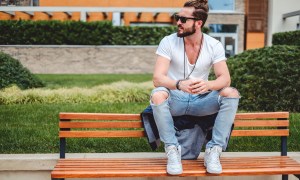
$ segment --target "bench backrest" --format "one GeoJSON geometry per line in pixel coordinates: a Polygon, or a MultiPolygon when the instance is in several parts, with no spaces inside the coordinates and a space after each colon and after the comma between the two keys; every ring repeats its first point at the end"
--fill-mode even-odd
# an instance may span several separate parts
{"type": "MultiPolygon", "coordinates": [[[[103,138],[116,137],[144,137],[145,134],[141,120],[140,114],[123,114],[101,113],[60,113],[59,116],[60,120],[59,124],[60,132],[59,130],[60,144],[60,157],[65,159],[65,150],[66,142],[65,138],[94,138],[99,137],[103,138]]],[[[240,113],[236,114],[234,125],[236,126],[232,132],[232,136],[281,136],[281,155],[287,155],[287,137],[289,134],[289,112],[263,112],[261,113],[240,113]]]]}

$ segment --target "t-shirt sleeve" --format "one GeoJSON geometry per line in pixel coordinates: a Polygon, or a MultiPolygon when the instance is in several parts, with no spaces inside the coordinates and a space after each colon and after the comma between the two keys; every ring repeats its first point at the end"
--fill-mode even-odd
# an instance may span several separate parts
{"type": "Polygon", "coordinates": [[[218,42],[215,46],[213,56],[213,64],[214,64],[223,60],[227,60],[227,58],[225,56],[225,51],[223,46],[222,43],[218,42]]]}
{"type": "Polygon", "coordinates": [[[167,37],[164,37],[161,41],[157,49],[156,54],[166,58],[170,60],[171,60],[171,46],[167,37]]]}

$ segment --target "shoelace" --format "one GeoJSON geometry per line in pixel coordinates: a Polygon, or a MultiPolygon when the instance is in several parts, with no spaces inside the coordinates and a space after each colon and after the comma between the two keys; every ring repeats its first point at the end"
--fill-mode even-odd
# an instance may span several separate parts
{"type": "Polygon", "coordinates": [[[180,159],[178,158],[180,158],[178,154],[178,150],[175,149],[175,147],[173,148],[170,150],[169,150],[167,154],[169,163],[173,164],[177,164],[180,163],[180,159]]]}
{"type": "Polygon", "coordinates": [[[220,160],[219,159],[219,154],[220,154],[217,149],[218,148],[212,148],[210,152],[211,155],[210,162],[214,164],[219,165],[220,160]]]}

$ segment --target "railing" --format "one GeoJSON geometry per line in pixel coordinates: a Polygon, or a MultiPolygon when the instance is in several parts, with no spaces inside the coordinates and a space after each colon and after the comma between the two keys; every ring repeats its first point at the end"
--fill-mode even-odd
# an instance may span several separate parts
{"type": "Polygon", "coordinates": [[[0,7],[0,12],[8,14],[12,16],[15,16],[15,12],[22,12],[28,14],[32,16],[34,15],[34,12],[42,12],[48,15],[48,16],[52,16],[53,11],[54,12],[62,12],[67,14],[72,17],[72,13],[76,12],[80,12],[80,20],[84,22],[85,22],[89,13],[94,12],[101,12],[105,15],[107,16],[108,11],[113,13],[113,24],[116,25],[120,25],[120,23],[121,13],[128,12],[134,12],[138,15],[137,16],[141,13],[153,13],[154,18],[155,17],[160,13],[169,13],[171,18],[172,15],[180,10],[180,8],[152,8],[136,7],[132,8],[126,7],[39,7],[30,7],[26,6],[28,7],[0,7]]]}

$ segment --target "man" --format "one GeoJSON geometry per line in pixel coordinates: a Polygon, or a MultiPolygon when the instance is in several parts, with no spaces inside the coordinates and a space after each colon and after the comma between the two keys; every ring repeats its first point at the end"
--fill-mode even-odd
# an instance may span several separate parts
{"type": "Polygon", "coordinates": [[[190,115],[197,116],[203,116],[213,114],[218,112],[213,129],[212,140],[207,143],[205,152],[204,163],[209,173],[214,173],[218,174],[222,172],[222,168],[219,158],[222,151],[226,149],[227,142],[236,113],[240,96],[238,91],[230,86],[231,81],[229,71],[227,67],[224,49],[221,43],[215,39],[201,32],[201,27],[203,27],[207,19],[208,9],[207,0],[191,0],[186,2],[181,10],[175,17],[178,28],[178,32],[165,37],[160,43],[156,53],[158,55],[154,71],[153,80],[155,88],[151,94],[151,104],[155,121],[161,138],[165,145],[165,149],[168,160],[167,167],[168,174],[177,175],[182,173],[181,154],[181,148],[176,138],[172,116],[190,115]],[[211,67],[213,67],[216,78],[215,80],[207,81],[211,67]]]}

